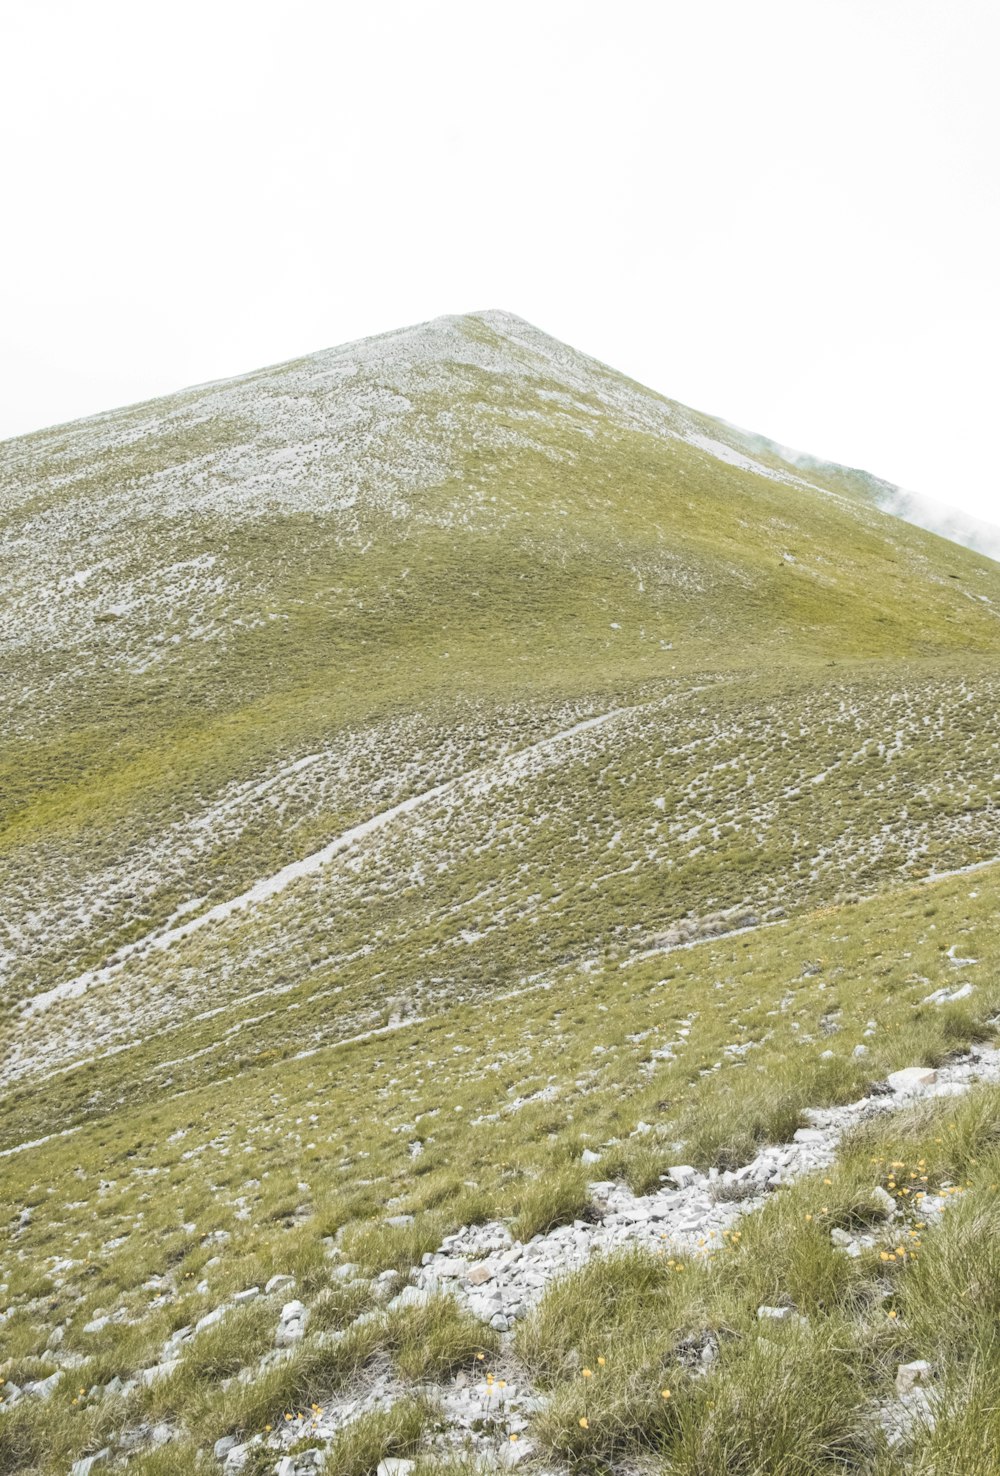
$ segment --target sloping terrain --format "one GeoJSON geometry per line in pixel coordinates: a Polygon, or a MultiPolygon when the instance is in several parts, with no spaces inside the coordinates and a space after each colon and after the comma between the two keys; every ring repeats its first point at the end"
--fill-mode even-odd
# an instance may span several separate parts
{"type": "MultiPolygon", "coordinates": [[[[88,1453],[133,1471],[268,1470],[307,1426],[330,1471],[363,1474],[386,1456],[627,1471],[946,1471],[955,1451],[975,1471],[962,1410],[980,1411],[996,1355],[942,1303],[938,1333],[914,1319],[922,1273],[870,1193],[889,1184],[887,1166],[960,1119],[963,1149],[922,1176],[937,1194],[995,1173],[992,918],[996,907],[1000,565],[881,512],[844,468],[792,464],[768,443],[655,395],[505,313],[435,322],[9,443],[0,449],[4,599],[0,606],[2,966],[0,1371],[19,1391],[0,1412],[0,1472],[63,1472],[88,1453]],[[790,1401],[812,1405],[803,1367],[838,1396],[818,1427],[788,1434],[746,1412],[775,1374],[790,1401]],[[813,1158],[791,1147],[788,1193],[748,1170],[820,1112],[865,1101],[813,1158]],[[892,1403],[896,1363],[927,1360],[941,1407],[892,1403]],[[689,1275],[680,1300],[629,1226],[661,1221],[670,1275],[689,1275]],[[756,1306],[775,1303],[798,1318],[779,1348],[761,1348],[756,1306]],[[823,1167],[836,1221],[795,1218],[823,1167]],[[728,1272],[709,1251],[723,1231],[759,1251],[728,1272]],[[879,1097],[887,1073],[919,1064],[942,1077],[879,1097]],[[659,1342],[636,1331],[644,1296],[664,1297],[659,1342]],[[642,1252],[614,1271],[588,1248],[593,1245],[642,1252]],[[496,1256],[529,1266],[510,1296],[496,1256]],[[758,1263],[769,1236],[777,1248],[766,1287],[758,1263]]],[[[977,1248],[993,1226],[986,1187],[982,1209],[935,1209],[928,1245],[965,1233],[977,1248]]]]}

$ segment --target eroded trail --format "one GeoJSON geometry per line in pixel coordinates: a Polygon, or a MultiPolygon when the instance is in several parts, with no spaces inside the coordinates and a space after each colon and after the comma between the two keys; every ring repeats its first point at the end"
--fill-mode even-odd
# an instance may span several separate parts
{"type": "MultiPolygon", "coordinates": [[[[131,958],[155,951],[165,951],[207,926],[224,921],[237,912],[263,903],[285,891],[293,883],[320,871],[341,854],[398,819],[446,797],[468,783],[517,772],[527,761],[578,736],[653,703],[615,709],[580,721],[478,769],[470,770],[415,794],[341,833],[320,849],[259,880],[243,892],[181,922],[166,925],[123,947],[99,968],[85,972],[27,1000],[21,1012],[26,1019],[37,1015],[61,1001],[78,997],[115,976],[131,958]]],[[[176,910],[172,918],[182,916],[197,904],[189,901],[176,910]]]]}

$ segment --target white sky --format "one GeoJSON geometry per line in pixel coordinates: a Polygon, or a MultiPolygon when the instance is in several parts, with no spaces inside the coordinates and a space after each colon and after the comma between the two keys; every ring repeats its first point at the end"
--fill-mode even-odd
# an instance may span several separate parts
{"type": "Polygon", "coordinates": [[[1000,522],[995,447],[1000,241],[1000,9],[994,0],[505,0],[268,0],[0,0],[2,187],[0,436],[7,436],[450,312],[503,306],[669,395],[805,450],[847,462],[1000,522]]]}

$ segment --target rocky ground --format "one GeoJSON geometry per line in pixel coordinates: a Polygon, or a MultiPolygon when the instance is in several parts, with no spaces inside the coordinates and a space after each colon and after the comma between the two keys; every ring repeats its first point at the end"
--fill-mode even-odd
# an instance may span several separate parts
{"type": "MultiPolygon", "coordinates": [[[[388,1270],[371,1279],[346,1258],[333,1237],[327,1247],[336,1282],[370,1293],[374,1305],[345,1329],[319,1333],[320,1347],[344,1339],[363,1324],[446,1295],[500,1339],[483,1376],[463,1371],[420,1390],[436,1406],[434,1446],[442,1458],[460,1452],[487,1470],[512,1468],[527,1461],[536,1472],[562,1469],[539,1465],[531,1434],[532,1418],[545,1408],[546,1397],[527,1377],[513,1346],[513,1330],[554,1284],[596,1257],[636,1247],[682,1263],[718,1252],[773,1192],[832,1165],[845,1132],[919,1102],[964,1096],[974,1083],[1000,1083],[1000,1048],[980,1047],[936,1070],[915,1066],[892,1073],[876,1092],[844,1107],[814,1110],[790,1142],[767,1147],[734,1172],[674,1165],[654,1192],[637,1196],[621,1183],[600,1180],[590,1185],[590,1215],[520,1242],[503,1221],[472,1225],[449,1235],[407,1275],[388,1270]]],[[[303,1476],[324,1468],[328,1444],[363,1416],[388,1411],[414,1394],[394,1373],[375,1369],[345,1398],[287,1413],[279,1426],[244,1442],[231,1435],[216,1441],[213,1454],[225,1476],[273,1469],[277,1476],[303,1476]]],[[[126,1382],[119,1378],[85,1392],[90,1399],[122,1395],[171,1377],[203,1332],[220,1324],[235,1308],[263,1298],[274,1307],[274,1348],[238,1378],[247,1384],[292,1356],[307,1334],[313,1309],[297,1295],[294,1276],[276,1273],[264,1286],[249,1286],[168,1338],[157,1361],[126,1382]]],[[[906,1444],[915,1426],[934,1427],[934,1367],[926,1360],[913,1360],[897,1368],[897,1398],[877,1412],[891,1445],[906,1444]]],[[[124,1428],[115,1444],[74,1462],[70,1476],[85,1476],[136,1451],[170,1445],[177,1433],[168,1422],[124,1428]]],[[[885,1218],[866,1232],[831,1231],[833,1244],[848,1258],[899,1238],[900,1196],[876,1187],[872,1194],[885,1218]]],[[[52,1336],[58,1372],[22,1387],[7,1381],[2,1397],[9,1408],[21,1400],[45,1401],[73,1377],[80,1355],[58,1356],[58,1335],[52,1336]]],[[[900,1194],[913,1197],[924,1222],[933,1227],[962,1189],[946,1183],[933,1192],[902,1188],[900,1194]]],[[[778,1325],[808,1321],[790,1300],[757,1308],[762,1340],[778,1325]]],[[[379,1476],[404,1476],[418,1469],[415,1460],[389,1456],[378,1465],[379,1476]]],[[[697,1363],[710,1369],[719,1351],[710,1337],[697,1351],[697,1363]]],[[[85,1330],[97,1334],[112,1318],[96,1317],[85,1330]]],[[[410,1216],[389,1217],[388,1225],[402,1227],[410,1216]]]]}

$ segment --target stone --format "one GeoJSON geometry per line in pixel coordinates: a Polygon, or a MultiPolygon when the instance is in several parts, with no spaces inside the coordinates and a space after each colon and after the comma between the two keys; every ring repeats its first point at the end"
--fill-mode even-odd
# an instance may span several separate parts
{"type": "Polygon", "coordinates": [[[495,1330],[501,1332],[508,1332],[510,1326],[508,1318],[503,1312],[498,1311],[490,1318],[490,1327],[495,1330]]]}
{"type": "Polygon", "coordinates": [[[850,1248],[854,1243],[854,1239],[849,1233],[838,1227],[834,1227],[831,1231],[831,1240],[834,1245],[843,1248],[850,1248]]]}
{"type": "Polygon", "coordinates": [[[852,1054],[856,1058],[862,1058],[868,1054],[868,1047],[860,1043],[855,1046],[852,1054]]]}
{"type": "Polygon", "coordinates": [[[181,1366],[182,1359],[176,1358],[167,1360],[157,1365],[142,1370],[139,1375],[140,1381],[144,1386],[148,1387],[164,1378],[168,1377],[181,1366]]]}
{"type": "Polygon", "coordinates": [[[586,1147],[581,1154],[581,1162],[586,1166],[590,1166],[599,1162],[601,1155],[586,1147]]]}
{"type": "Polygon", "coordinates": [[[105,1447],[97,1452],[74,1462],[70,1469],[70,1476],[89,1476],[95,1467],[105,1462],[111,1454],[110,1447],[105,1447]]]}
{"type": "Polygon", "coordinates": [[[435,1267],[436,1275],[442,1279],[450,1279],[464,1276],[467,1270],[467,1263],[463,1260],[449,1260],[435,1267]]]}
{"type": "Polygon", "coordinates": [[[155,1425],[151,1432],[151,1439],[154,1446],[158,1447],[169,1443],[174,1437],[174,1432],[170,1425],[164,1422],[155,1425]]]}
{"type": "Polygon", "coordinates": [[[872,1198],[883,1210],[887,1218],[891,1218],[895,1215],[897,1207],[894,1198],[881,1186],[876,1186],[871,1193],[872,1198]]]}
{"type": "Polygon", "coordinates": [[[376,1476],[411,1476],[412,1472],[416,1470],[416,1462],[408,1459],[391,1457],[387,1457],[378,1463],[376,1476]]]}
{"type": "Polygon", "coordinates": [[[689,1165],[670,1166],[667,1171],[668,1178],[680,1189],[685,1189],[694,1183],[698,1177],[696,1169],[689,1165]]]}
{"type": "Polygon", "coordinates": [[[269,1294],[286,1290],[294,1286],[295,1282],[295,1278],[288,1274],[277,1274],[269,1279],[264,1288],[265,1294],[269,1294]]]}
{"type": "Polygon", "coordinates": [[[24,1393],[45,1401],[52,1397],[64,1376],[64,1371],[61,1369],[44,1379],[27,1384],[24,1389],[24,1393]]]}
{"type": "Polygon", "coordinates": [[[260,1287],[253,1286],[235,1293],[232,1300],[235,1305],[239,1305],[249,1301],[260,1295],[260,1287]]]}
{"type": "Polygon", "coordinates": [[[465,1278],[468,1284],[474,1286],[481,1286],[494,1279],[495,1273],[493,1267],[487,1262],[482,1262],[473,1266],[467,1273],[465,1278]]]}
{"type": "Polygon", "coordinates": [[[196,1323],[193,1331],[197,1333],[219,1323],[225,1315],[225,1307],[217,1307],[199,1319],[196,1323]]]}
{"type": "Polygon", "coordinates": [[[901,1398],[916,1386],[925,1384],[929,1381],[931,1374],[931,1364],[925,1360],[917,1360],[912,1362],[898,1366],[895,1383],[896,1391],[901,1398]]]}
{"type": "Polygon", "coordinates": [[[400,1214],[385,1218],[384,1223],[387,1227],[394,1228],[402,1228],[411,1225],[414,1219],[413,1214],[400,1214]]]}
{"type": "Polygon", "coordinates": [[[893,1092],[904,1094],[919,1092],[937,1083],[937,1073],[933,1068],[915,1067],[910,1067],[891,1073],[886,1079],[893,1092]]]}
{"type": "Polygon", "coordinates": [[[765,1320],[786,1321],[791,1319],[793,1315],[793,1309],[789,1307],[758,1306],[757,1315],[758,1320],[765,1320]]]}
{"type": "Polygon", "coordinates": [[[233,1474],[242,1471],[249,1457],[250,1451],[250,1444],[238,1444],[231,1448],[225,1460],[224,1469],[228,1476],[233,1476],[233,1474]]]}
{"type": "Polygon", "coordinates": [[[429,1293],[425,1290],[407,1284],[388,1304],[389,1309],[410,1306],[425,1306],[429,1298],[429,1293]]]}
{"type": "Polygon", "coordinates": [[[214,1455],[217,1460],[224,1461],[233,1449],[237,1447],[238,1443],[236,1436],[229,1435],[216,1440],[213,1450],[214,1455]]]}
{"type": "Polygon", "coordinates": [[[86,1334],[95,1334],[99,1332],[111,1322],[111,1317],[107,1315],[96,1317],[84,1325],[82,1330],[86,1334]]]}
{"type": "Polygon", "coordinates": [[[496,1458],[498,1466],[502,1469],[511,1469],[530,1458],[534,1449],[530,1441],[518,1440],[509,1440],[499,1449],[496,1458]]]}
{"type": "Polygon", "coordinates": [[[975,986],[970,983],[966,983],[953,991],[946,987],[940,988],[923,999],[923,1004],[940,1004],[956,1002],[969,997],[975,991],[975,986]]]}

